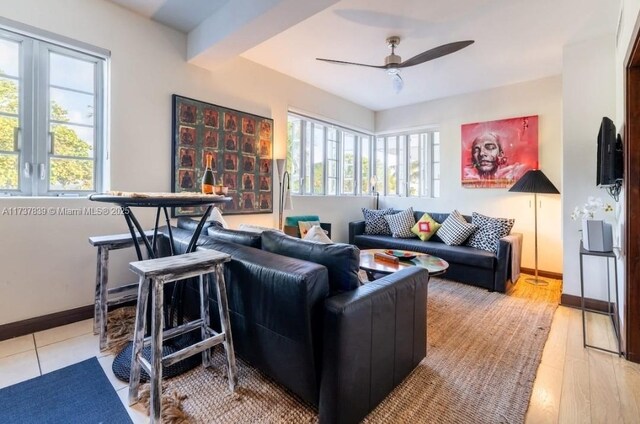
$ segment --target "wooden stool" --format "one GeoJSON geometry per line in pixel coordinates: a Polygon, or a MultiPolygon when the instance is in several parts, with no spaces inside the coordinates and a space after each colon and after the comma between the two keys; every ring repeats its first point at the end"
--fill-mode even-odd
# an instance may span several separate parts
{"type": "Polygon", "coordinates": [[[139,276],[138,298],[129,387],[129,405],[135,404],[139,398],[140,372],[143,367],[150,377],[150,409],[151,423],[160,422],[161,410],[162,369],[188,357],[202,352],[203,365],[207,367],[211,366],[211,348],[216,345],[222,343],[226,352],[227,360],[229,388],[234,391],[237,380],[237,370],[232,340],[226,291],[223,269],[223,263],[230,261],[230,255],[212,250],[203,250],[175,256],[130,263],[130,269],[139,276]],[[194,321],[163,331],[163,285],[168,282],[199,276],[201,318],[194,321]],[[163,341],[197,329],[201,330],[202,341],[163,357],[162,352],[163,341]],[[205,275],[214,272],[215,278],[221,328],[220,334],[210,327],[209,298],[209,281],[205,281],[205,275]],[[151,319],[151,337],[144,338],[148,294],[150,289],[153,295],[151,319]],[[148,362],[142,355],[143,347],[151,344],[151,358],[148,362]]]}
{"type": "MultiPolygon", "coordinates": [[[[106,348],[107,340],[107,319],[108,307],[127,302],[137,300],[137,283],[122,285],[116,288],[108,289],[108,273],[109,251],[131,247],[135,244],[134,243],[130,233],[123,234],[100,236],[94,236],[89,238],[89,243],[93,246],[97,247],[97,257],[96,280],[94,304],[94,313],[93,332],[100,335],[99,344],[101,352],[106,348]]],[[[145,233],[148,236],[153,236],[153,231],[149,231],[145,233]]]]}

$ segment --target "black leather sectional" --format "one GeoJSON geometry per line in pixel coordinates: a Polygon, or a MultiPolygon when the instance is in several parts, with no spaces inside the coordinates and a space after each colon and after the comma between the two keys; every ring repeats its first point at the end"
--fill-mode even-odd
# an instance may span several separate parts
{"type": "MultiPolygon", "coordinates": [[[[365,221],[349,222],[349,243],[363,249],[371,249],[375,248],[408,250],[426,253],[442,258],[449,263],[449,267],[443,278],[449,279],[485,288],[489,290],[505,293],[512,284],[512,249],[517,248],[521,249],[522,233],[513,233],[499,241],[497,253],[466,246],[450,246],[444,243],[436,234],[427,241],[423,241],[418,238],[405,239],[384,235],[365,235],[365,221]]],[[[448,213],[428,213],[435,221],[442,223],[448,217],[448,213]]],[[[414,211],[414,216],[417,222],[425,212],[414,211]]],[[[471,217],[465,216],[466,221],[471,222],[471,217]]],[[[517,257],[520,258],[521,252],[515,252],[517,257]]]]}
{"type": "MultiPolygon", "coordinates": [[[[233,340],[237,355],[281,384],[318,410],[321,423],[355,423],[360,421],[404,379],[426,355],[426,308],[428,272],[418,267],[404,270],[364,285],[358,283],[359,248],[346,244],[325,245],[293,238],[280,233],[268,231],[259,235],[211,227],[199,240],[198,247],[230,253],[232,260],[225,267],[233,340]]],[[[189,281],[185,286],[184,307],[186,316],[199,316],[197,285],[189,281]]],[[[177,251],[184,252],[192,233],[190,229],[172,228],[177,251]]],[[[210,290],[212,307],[217,308],[215,290],[210,290]]],[[[218,326],[216,314],[212,314],[213,326],[218,326]]]]}

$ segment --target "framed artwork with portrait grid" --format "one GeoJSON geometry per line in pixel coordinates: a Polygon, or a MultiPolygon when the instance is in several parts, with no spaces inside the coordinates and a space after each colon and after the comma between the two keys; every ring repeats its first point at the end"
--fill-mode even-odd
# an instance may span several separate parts
{"type": "MultiPolygon", "coordinates": [[[[228,187],[228,195],[232,200],[219,206],[225,214],[273,213],[273,183],[272,179],[273,151],[273,119],[264,117],[173,94],[172,98],[173,102],[172,129],[172,192],[199,192],[208,157],[212,158],[212,169],[216,184],[228,187]]],[[[198,216],[204,213],[204,207],[191,207],[189,208],[174,208],[172,216],[198,216]]]]}

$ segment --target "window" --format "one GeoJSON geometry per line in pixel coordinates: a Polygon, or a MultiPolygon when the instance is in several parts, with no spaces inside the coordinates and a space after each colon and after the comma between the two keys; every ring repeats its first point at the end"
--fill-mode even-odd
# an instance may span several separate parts
{"type": "Polygon", "coordinates": [[[335,195],[360,194],[363,186],[361,182],[366,181],[364,194],[368,191],[370,146],[370,136],[365,134],[323,122],[300,115],[289,113],[288,120],[287,168],[291,176],[291,192],[297,194],[320,195],[335,195]]]}
{"type": "Polygon", "coordinates": [[[106,62],[105,58],[9,31],[0,29],[0,193],[12,195],[36,195],[49,196],[85,193],[103,190],[102,179],[105,146],[104,127],[104,78],[106,62]]]}
{"type": "Polygon", "coordinates": [[[379,183],[379,191],[385,195],[435,197],[439,197],[440,191],[440,144],[438,131],[422,131],[397,134],[391,134],[384,137],[377,137],[376,142],[375,168],[377,181],[385,181],[384,187],[379,183]]]}
{"type": "Polygon", "coordinates": [[[370,194],[374,188],[384,195],[438,197],[440,185],[440,164],[439,133],[435,131],[427,131],[393,134],[375,137],[350,129],[327,123],[290,112],[288,119],[287,168],[291,176],[291,191],[296,194],[331,195],[351,195],[370,194]],[[371,186],[372,176],[376,176],[376,187],[371,186]]]}

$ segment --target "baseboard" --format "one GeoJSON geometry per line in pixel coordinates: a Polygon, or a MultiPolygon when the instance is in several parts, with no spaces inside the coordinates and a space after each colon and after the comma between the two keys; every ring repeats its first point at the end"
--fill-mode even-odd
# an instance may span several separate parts
{"type": "MultiPolygon", "coordinates": [[[[608,312],[608,302],[606,301],[588,298],[585,298],[585,308],[597,311],[604,312],[608,312]]],[[[561,305],[576,308],[581,308],[581,298],[582,297],[568,294],[561,294],[561,305]]],[[[616,310],[615,304],[611,303],[611,310],[615,312],[616,310]]]]}
{"type": "MultiPolygon", "coordinates": [[[[550,272],[551,271],[538,270],[538,276],[548,278],[561,280],[563,279],[563,275],[562,273],[550,272]]],[[[535,269],[532,269],[521,267],[521,273],[529,274],[531,275],[535,275],[535,269]]]]}
{"type": "Polygon", "coordinates": [[[85,306],[69,310],[46,315],[12,323],[0,325],[0,341],[45,330],[94,317],[94,304],[85,306]]]}

